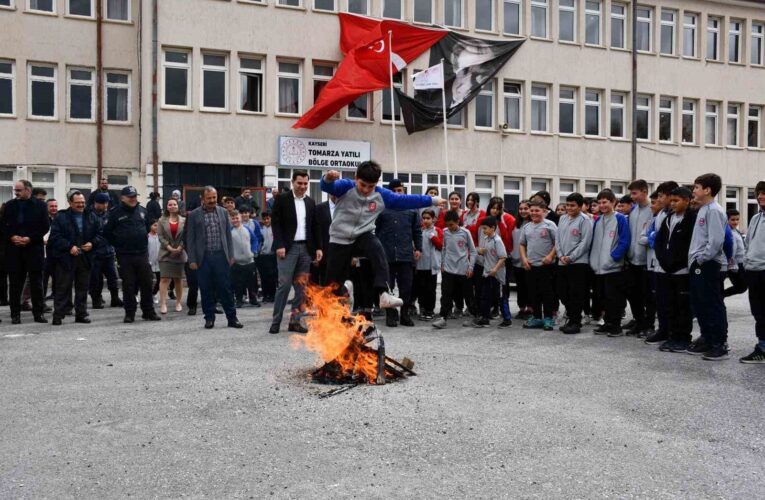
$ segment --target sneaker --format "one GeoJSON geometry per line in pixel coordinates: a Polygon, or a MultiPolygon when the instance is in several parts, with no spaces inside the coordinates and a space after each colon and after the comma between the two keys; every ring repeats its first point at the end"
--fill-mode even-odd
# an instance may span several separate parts
{"type": "Polygon", "coordinates": [[[543,330],[546,331],[552,331],[554,330],[555,322],[554,318],[545,318],[543,321],[543,330]]]}
{"type": "Polygon", "coordinates": [[[458,319],[462,317],[462,311],[460,310],[458,311],[454,310],[456,311],[452,311],[448,316],[449,319],[458,319]]]}
{"type": "Polygon", "coordinates": [[[713,361],[717,361],[729,359],[729,350],[727,344],[723,343],[714,346],[703,355],[702,359],[707,360],[713,361]]]}
{"type": "Polygon", "coordinates": [[[765,364],[765,352],[757,345],[754,349],[752,353],[747,356],[740,358],[740,363],[751,364],[765,364]]]}
{"type": "Polygon", "coordinates": [[[512,320],[504,320],[496,327],[501,328],[508,328],[512,326],[512,320]]]}
{"type": "Polygon", "coordinates": [[[702,337],[698,337],[695,341],[693,341],[687,351],[688,354],[700,356],[711,350],[712,346],[707,343],[702,337]]]}
{"type": "Polygon", "coordinates": [[[608,325],[604,323],[593,330],[594,335],[604,335],[608,334],[611,329],[610,325],[608,325]]]}
{"type": "Polygon", "coordinates": [[[479,321],[479,318],[472,318],[464,321],[462,324],[463,327],[472,327],[475,325],[473,324],[475,321],[479,321]]]}
{"type": "Polygon", "coordinates": [[[612,338],[624,336],[624,332],[622,327],[620,326],[613,326],[607,334],[607,336],[612,338]]]}
{"type": "Polygon", "coordinates": [[[670,352],[675,353],[687,353],[690,346],[690,341],[675,341],[669,348],[670,352]]]}
{"type": "Polygon", "coordinates": [[[446,328],[447,324],[447,320],[442,317],[437,318],[432,324],[433,327],[437,329],[442,329],[446,328]]]}
{"type": "Polygon", "coordinates": [[[381,294],[379,298],[380,309],[384,309],[397,308],[403,306],[403,300],[399,298],[394,296],[386,291],[381,294]]]}
{"type": "Polygon", "coordinates": [[[474,328],[482,328],[486,327],[490,325],[490,321],[487,319],[479,319],[477,318],[472,321],[471,326],[474,328]]]}
{"type": "Polygon", "coordinates": [[[668,334],[663,332],[656,332],[652,335],[647,337],[644,341],[646,344],[650,345],[663,344],[664,342],[669,340],[668,334]]]}
{"type": "MultiPolygon", "coordinates": [[[[623,328],[629,331],[629,330],[633,330],[636,326],[637,324],[636,320],[633,319],[629,321],[629,322],[625,324],[623,328]]],[[[631,334],[627,333],[628,336],[631,334]]]]}
{"type": "Polygon", "coordinates": [[[544,326],[544,322],[542,319],[530,318],[524,323],[523,328],[526,329],[542,329],[544,326]]]}
{"type": "Polygon", "coordinates": [[[649,328],[643,330],[637,334],[637,339],[644,340],[649,337],[655,334],[656,333],[654,328],[649,328]]]}
{"type": "Polygon", "coordinates": [[[585,314],[584,316],[583,325],[588,326],[592,324],[593,320],[591,316],[585,314]]]}
{"type": "Polygon", "coordinates": [[[581,328],[580,325],[573,323],[569,323],[560,328],[560,331],[565,334],[577,334],[581,332],[581,328]]]}

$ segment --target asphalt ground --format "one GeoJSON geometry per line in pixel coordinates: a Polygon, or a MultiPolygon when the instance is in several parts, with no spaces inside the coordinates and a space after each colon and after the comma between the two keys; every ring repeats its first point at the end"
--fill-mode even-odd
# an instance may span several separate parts
{"type": "Polygon", "coordinates": [[[456,320],[440,332],[421,322],[415,328],[383,328],[388,355],[413,358],[418,376],[383,386],[359,386],[331,397],[319,397],[333,388],[310,383],[306,375],[317,365],[313,353],[291,349],[287,333],[268,335],[269,309],[240,309],[244,330],[227,329],[222,317],[214,330],[202,330],[202,318],[170,313],[161,322],[124,325],[119,310],[92,311],[92,325],[37,326],[25,312],[22,326],[11,326],[4,307],[0,327],[0,498],[8,498],[518,498],[710,498],[762,498],[762,476],[765,463],[765,365],[741,365],[737,359],[751,351],[755,341],[745,296],[729,299],[731,360],[713,363],[687,354],[666,354],[635,339],[593,336],[589,327],[579,335],[523,330],[518,320],[510,330],[465,328],[456,320]]]}

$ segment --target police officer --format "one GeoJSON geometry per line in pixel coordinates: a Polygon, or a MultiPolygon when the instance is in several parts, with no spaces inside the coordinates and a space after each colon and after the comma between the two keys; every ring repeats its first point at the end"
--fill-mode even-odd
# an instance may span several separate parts
{"type": "Polygon", "coordinates": [[[141,299],[142,319],[149,321],[157,321],[161,319],[154,310],[152,293],[153,277],[148,257],[148,241],[147,237],[151,224],[146,209],[139,205],[137,198],[138,194],[134,186],[126,186],[120,192],[120,204],[109,212],[108,219],[104,228],[104,235],[107,240],[115,249],[123,290],[123,297],[125,312],[124,323],[134,323],[137,308],[136,299],[136,288],[140,289],[141,299]]]}
{"type": "MultiPolygon", "coordinates": [[[[119,299],[118,279],[116,267],[114,246],[107,244],[103,244],[95,249],[92,261],[89,290],[93,309],[104,309],[104,302],[102,297],[103,283],[103,278],[106,277],[108,289],[111,295],[110,307],[123,307],[123,302],[119,299]]],[[[95,197],[92,212],[97,217],[102,232],[108,219],[108,207],[111,200],[107,193],[98,193],[95,197]]]]}

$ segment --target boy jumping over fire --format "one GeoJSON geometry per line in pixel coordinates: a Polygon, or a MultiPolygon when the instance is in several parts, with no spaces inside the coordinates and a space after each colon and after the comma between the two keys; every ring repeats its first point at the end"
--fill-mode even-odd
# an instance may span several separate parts
{"type": "Polygon", "coordinates": [[[403,305],[403,301],[389,293],[389,269],[384,249],[374,233],[376,219],[386,207],[395,210],[417,209],[433,206],[445,207],[446,203],[442,198],[425,195],[412,195],[398,194],[377,185],[382,173],[380,165],[372,161],[365,161],[358,166],[354,180],[342,179],[340,173],[334,170],[328,171],[321,179],[320,185],[322,191],[337,197],[334,214],[330,228],[330,242],[326,272],[328,284],[338,286],[337,293],[342,296],[347,293],[343,284],[347,277],[352,257],[366,257],[370,260],[374,273],[373,288],[379,295],[379,308],[395,308],[403,305]]]}

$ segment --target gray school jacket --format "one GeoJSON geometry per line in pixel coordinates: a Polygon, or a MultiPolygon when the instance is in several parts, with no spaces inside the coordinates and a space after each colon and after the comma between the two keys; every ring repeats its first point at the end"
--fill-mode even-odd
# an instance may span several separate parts
{"type": "Polygon", "coordinates": [[[750,221],[747,234],[747,247],[744,264],[746,271],[765,271],[765,222],[763,218],[765,211],[760,210],[750,221]]]}
{"type": "Polygon", "coordinates": [[[467,229],[460,227],[457,232],[453,232],[448,229],[443,230],[442,270],[447,273],[459,275],[464,275],[473,270],[476,261],[477,253],[473,241],[472,236],[467,229]]]}
{"type": "Polygon", "coordinates": [[[590,265],[596,275],[600,275],[620,272],[624,267],[626,255],[630,245],[629,225],[625,216],[619,213],[614,213],[609,216],[600,216],[595,222],[593,229],[593,240],[590,255],[590,265]]]}
{"type": "Polygon", "coordinates": [[[559,265],[566,266],[560,260],[561,257],[567,257],[571,258],[571,264],[588,264],[590,249],[592,241],[592,228],[593,224],[590,218],[581,213],[577,217],[573,219],[568,215],[562,216],[559,221],[556,242],[555,246],[559,265]]]}
{"type": "Polygon", "coordinates": [[[547,219],[543,219],[540,223],[529,222],[523,225],[521,232],[520,245],[525,246],[527,259],[532,267],[541,267],[543,260],[555,246],[557,238],[557,227],[555,223],[547,219]]]}
{"type": "Polygon", "coordinates": [[[640,237],[651,222],[653,216],[650,204],[648,204],[644,207],[635,204],[628,218],[629,222],[631,242],[628,254],[628,259],[631,264],[638,266],[645,266],[647,263],[647,247],[639,243],[640,237]]]}
{"type": "Polygon", "coordinates": [[[700,265],[710,261],[716,261],[722,266],[722,270],[727,269],[727,258],[724,252],[725,230],[727,223],[727,217],[721,206],[714,200],[699,209],[693,231],[689,250],[688,261],[689,269],[694,262],[700,265]]]}

